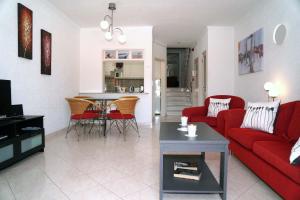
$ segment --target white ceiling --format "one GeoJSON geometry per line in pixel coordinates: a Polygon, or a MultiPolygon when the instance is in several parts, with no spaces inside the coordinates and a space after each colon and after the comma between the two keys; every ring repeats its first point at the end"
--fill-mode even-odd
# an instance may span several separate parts
{"type": "Polygon", "coordinates": [[[118,8],[114,14],[114,22],[116,26],[141,26],[150,25],[154,26],[154,39],[171,46],[179,46],[181,47],[190,46],[195,43],[204,27],[208,25],[232,25],[246,12],[257,3],[259,3],[259,0],[110,0],[48,0],[67,15],[76,23],[81,27],[96,27],[103,18],[105,14],[109,14],[108,5],[109,2],[115,2],[118,8]]]}

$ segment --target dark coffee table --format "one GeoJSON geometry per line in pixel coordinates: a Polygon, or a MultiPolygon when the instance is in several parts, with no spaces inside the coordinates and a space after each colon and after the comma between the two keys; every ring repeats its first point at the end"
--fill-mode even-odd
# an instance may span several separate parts
{"type": "Polygon", "coordinates": [[[176,130],[179,126],[179,122],[161,122],[160,127],[160,200],[163,200],[163,193],[171,193],[212,194],[216,193],[220,195],[223,200],[226,200],[227,173],[228,151],[228,140],[214,130],[205,123],[194,123],[197,127],[197,137],[191,138],[184,135],[188,133],[176,130]],[[174,178],[173,173],[174,161],[189,161],[195,158],[201,167],[201,177],[199,181],[174,178]],[[220,160],[220,179],[218,182],[205,162],[205,152],[220,152],[221,155],[220,160]]]}

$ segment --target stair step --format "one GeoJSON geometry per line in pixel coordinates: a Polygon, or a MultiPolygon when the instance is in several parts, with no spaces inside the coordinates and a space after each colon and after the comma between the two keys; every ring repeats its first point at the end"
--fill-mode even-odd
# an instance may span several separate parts
{"type": "Polygon", "coordinates": [[[192,105],[190,102],[175,102],[177,101],[173,102],[169,102],[168,100],[167,105],[168,106],[183,106],[188,107],[192,105]]]}
{"type": "Polygon", "coordinates": [[[190,102],[190,97],[178,97],[174,96],[176,97],[167,97],[167,102],[190,102]]]}
{"type": "Polygon", "coordinates": [[[167,88],[166,91],[169,92],[184,92],[185,90],[185,88],[167,88]]]}
{"type": "Polygon", "coordinates": [[[167,97],[171,96],[178,97],[190,97],[191,96],[190,93],[182,92],[167,92],[167,96],[166,94],[167,97]]]}
{"type": "Polygon", "coordinates": [[[181,112],[174,111],[170,111],[166,113],[168,114],[166,115],[173,116],[181,116],[181,112]]]}
{"type": "Polygon", "coordinates": [[[180,111],[180,112],[186,107],[181,107],[173,106],[175,107],[171,106],[173,107],[167,107],[167,111],[180,111]]]}

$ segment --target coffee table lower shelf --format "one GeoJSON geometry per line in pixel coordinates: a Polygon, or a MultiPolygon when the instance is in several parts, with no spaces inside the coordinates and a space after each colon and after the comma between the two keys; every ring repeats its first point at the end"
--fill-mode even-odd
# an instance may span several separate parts
{"type": "Polygon", "coordinates": [[[199,156],[197,160],[199,163],[201,170],[201,176],[199,181],[193,180],[184,179],[173,177],[173,172],[174,160],[177,160],[178,158],[182,161],[183,158],[189,159],[184,161],[188,161],[192,158],[183,157],[181,158],[177,156],[172,156],[164,155],[164,160],[163,181],[163,188],[162,192],[165,193],[176,193],[199,194],[223,194],[224,191],[216,179],[203,159],[199,156]]]}

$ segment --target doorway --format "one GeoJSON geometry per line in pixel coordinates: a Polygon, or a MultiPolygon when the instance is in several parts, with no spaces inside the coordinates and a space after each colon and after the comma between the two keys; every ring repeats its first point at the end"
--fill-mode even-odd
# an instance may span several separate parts
{"type": "Polygon", "coordinates": [[[172,87],[174,88],[179,87],[179,80],[180,62],[180,54],[178,53],[168,53],[167,56],[167,88],[172,87]]]}

